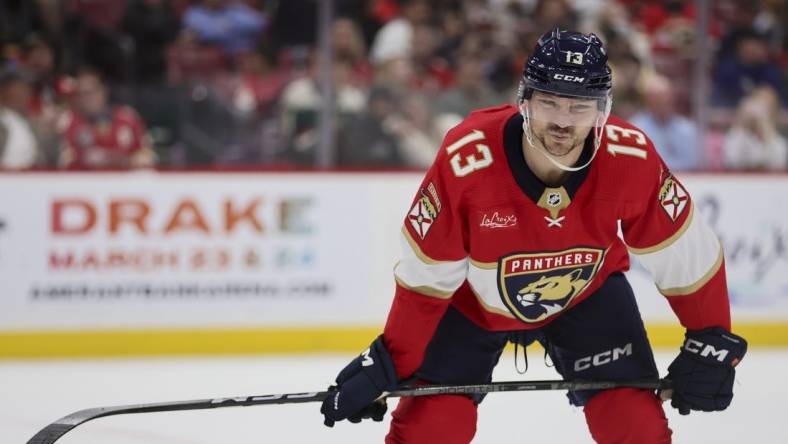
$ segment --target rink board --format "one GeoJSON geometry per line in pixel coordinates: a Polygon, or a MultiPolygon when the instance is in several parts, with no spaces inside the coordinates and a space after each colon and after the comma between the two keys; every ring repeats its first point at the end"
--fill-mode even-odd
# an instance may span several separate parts
{"type": "MultiPolygon", "coordinates": [[[[357,350],[379,332],[390,304],[394,283],[390,273],[398,255],[397,233],[421,178],[421,173],[164,173],[147,171],[124,173],[29,173],[0,175],[0,357],[19,357],[247,353],[357,350]]],[[[731,301],[736,329],[756,345],[788,345],[788,175],[689,175],[683,178],[701,213],[720,236],[725,248],[731,301]]],[[[674,347],[682,334],[664,298],[657,293],[647,272],[635,264],[629,274],[654,344],[674,347]]]]}

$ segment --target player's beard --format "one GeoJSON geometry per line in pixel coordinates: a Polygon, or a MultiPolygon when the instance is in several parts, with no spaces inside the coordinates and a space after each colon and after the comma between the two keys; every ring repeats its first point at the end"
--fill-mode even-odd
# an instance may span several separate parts
{"type": "Polygon", "coordinates": [[[562,128],[554,124],[549,124],[535,135],[547,153],[554,157],[559,158],[569,155],[574,149],[583,144],[585,138],[578,135],[579,131],[574,127],[562,128]]]}

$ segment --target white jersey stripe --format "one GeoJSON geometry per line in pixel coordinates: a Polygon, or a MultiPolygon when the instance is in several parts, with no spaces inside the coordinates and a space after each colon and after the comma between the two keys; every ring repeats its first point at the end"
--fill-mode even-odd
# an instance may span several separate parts
{"type": "Polygon", "coordinates": [[[720,250],[717,260],[709,271],[699,280],[690,286],[671,288],[663,289],[662,287],[657,289],[665,296],[681,296],[693,293],[699,289],[709,281],[717,273],[723,262],[724,256],[722,247],[720,250]]]}
{"type": "Polygon", "coordinates": [[[399,286],[403,287],[411,291],[416,292],[422,295],[434,297],[440,299],[448,299],[452,297],[454,292],[441,290],[428,286],[422,286],[414,287],[409,285],[400,279],[395,274],[395,280],[399,286]]]}
{"type": "Polygon", "coordinates": [[[484,268],[477,266],[478,262],[472,261],[469,267],[468,278],[469,283],[473,291],[480,303],[487,311],[513,318],[514,317],[505,305],[501,299],[498,288],[498,272],[497,268],[484,268]]]}
{"type": "Polygon", "coordinates": [[[394,270],[395,278],[400,285],[426,295],[441,297],[451,296],[464,281],[468,273],[468,258],[456,261],[435,261],[426,256],[403,230],[400,235],[401,257],[394,270]]]}
{"type": "Polygon", "coordinates": [[[662,249],[644,254],[638,254],[637,250],[630,249],[630,253],[637,258],[646,269],[650,272],[655,283],[663,294],[671,296],[677,296],[691,293],[708,281],[721,264],[722,248],[715,234],[700,215],[696,214],[689,223],[684,232],[669,245],[662,249]]]}

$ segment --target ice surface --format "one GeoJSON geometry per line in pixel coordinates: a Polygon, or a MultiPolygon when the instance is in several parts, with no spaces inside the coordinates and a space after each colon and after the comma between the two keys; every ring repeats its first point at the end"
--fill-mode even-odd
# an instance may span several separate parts
{"type": "MultiPolygon", "coordinates": [[[[69,413],[89,407],[220,397],[235,395],[255,395],[323,390],[351,356],[325,355],[242,358],[172,358],[160,359],[0,362],[0,444],[23,444],[41,427],[69,413]]],[[[323,426],[318,404],[295,404],[129,415],[98,419],[78,427],[57,442],[65,444],[190,444],[301,443],[325,442],[349,444],[382,442],[388,427],[389,414],[384,423],[338,424],[331,430],[323,426]]],[[[788,443],[784,403],[788,396],[784,375],[788,364],[788,349],[753,349],[739,367],[735,401],[727,411],[713,414],[694,413],[684,418],[666,405],[675,443],[788,443]]],[[[480,407],[478,430],[474,443],[591,443],[582,411],[570,406],[563,392],[491,393],[480,407]]],[[[530,379],[556,379],[558,374],[543,365],[539,348],[530,351],[530,367],[525,377],[516,374],[511,354],[507,352],[496,370],[495,380],[530,379]]],[[[673,352],[658,352],[657,360],[663,374],[673,356],[673,352]]],[[[389,406],[392,410],[397,401],[389,400],[389,406]]]]}

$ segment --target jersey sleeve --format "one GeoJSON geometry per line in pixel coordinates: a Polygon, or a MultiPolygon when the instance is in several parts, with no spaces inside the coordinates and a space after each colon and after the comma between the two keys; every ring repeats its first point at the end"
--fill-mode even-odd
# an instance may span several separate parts
{"type": "Polygon", "coordinates": [[[133,108],[126,106],[122,106],[118,108],[118,116],[121,123],[128,128],[129,133],[128,152],[133,153],[148,148],[147,137],[147,130],[143,120],[133,108]]]}
{"type": "MultiPolygon", "coordinates": [[[[443,147],[425,177],[411,204],[400,233],[401,257],[394,270],[396,289],[394,298],[384,331],[384,338],[400,378],[408,378],[417,370],[423,359],[426,348],[451,301],[452,296],[465,280],[468,270],[467,233],[466,223],[459,205],[462,193],[450,168],[443,147]]],[[[442,145],[453,139],[451,131],[442,145]]]]}
{"type": "Polygon", "coordinates": [[[622,231],[630,252],[650,273],[658,289],[668,300],[672,309],[686,329],[699,329],[716,326],[730,330],[730,315],[723,250],[720,242],[696,208],[690,195],[685,188],[653,150],[655,159],[649,172],[642,177],[644,196],[640,200],[644,203],[632,217],[622,220],[622,231]]]}

